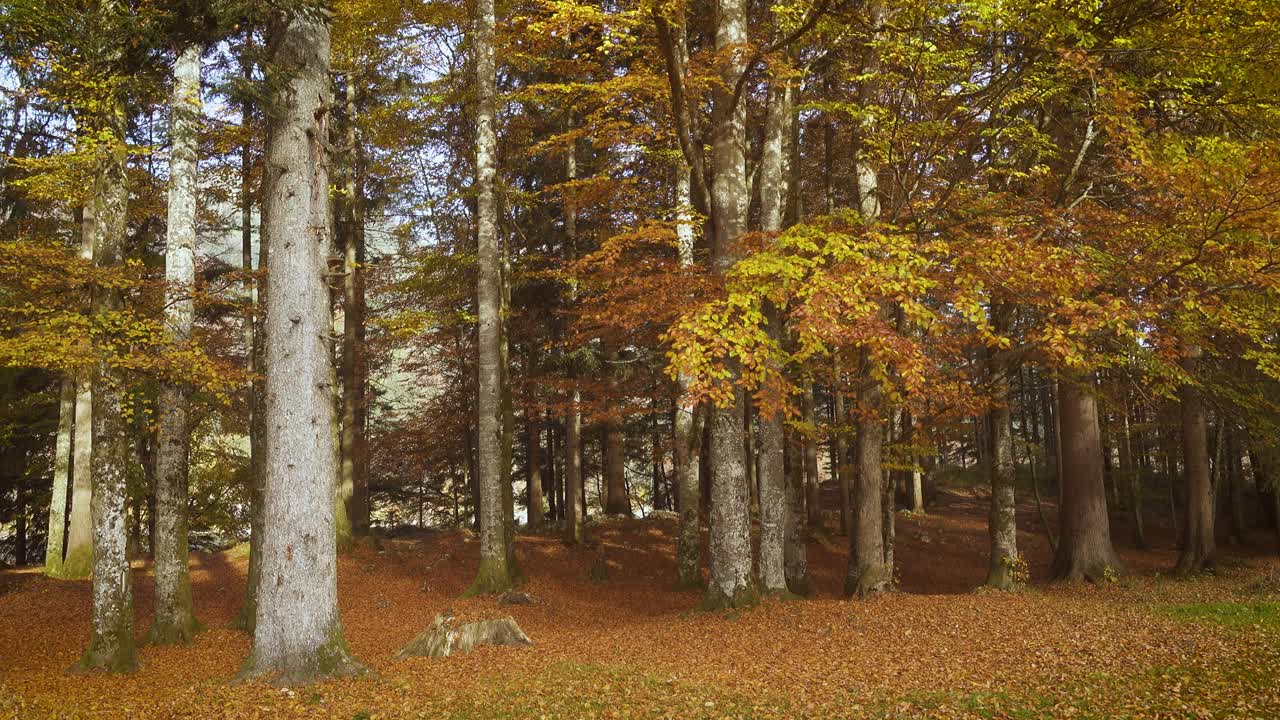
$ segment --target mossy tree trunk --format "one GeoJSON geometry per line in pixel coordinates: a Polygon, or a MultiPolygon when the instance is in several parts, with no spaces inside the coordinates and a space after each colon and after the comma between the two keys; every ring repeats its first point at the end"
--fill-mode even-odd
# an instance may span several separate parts
{"type": "MultiPolygon", "coordinates": [[[[156,467],[155,618],[148,639],[155,644],[189,643],[201,627],[194,615],[188,559],[188,490],[190,447],[189,386],[165,381],[160,387],[156,467]]],[[[194,44],[181,52],[175,65],[175,80],[170,107],[171,152],[166,245],[166,330],[169,341],[180,347],[190,343],[194,314],[196,218],[198,181],[197,160],[199,134],[201,48],[194,44]]]]}
{"type": "Polygon", "coordinates": [[[327,133],[332,96],[329,74],[331,40],[326,14],[277,12],[270,20],[267,65],[269,97],[262,230],[271,246],[267,269],[269,303],[265,320],[266,454],[260,576],[269,580],[258,583],[253,648],[240,676],[261,678],[283,685],[301,684],[326,677],[359,673],[363,669],[346,646],[338,613],[334,494],[338,479],[334,369],[331,360],[329,291],[325,278],[331,233],[327,133]]]}

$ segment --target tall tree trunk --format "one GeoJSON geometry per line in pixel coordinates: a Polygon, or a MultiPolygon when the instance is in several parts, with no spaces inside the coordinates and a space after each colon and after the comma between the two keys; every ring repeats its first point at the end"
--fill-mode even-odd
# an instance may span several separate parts
{"type": "Polygon", "coordinates": [[[327,16],[317,13],[279,13],[272,18],[267,51],[271,114],[266,142],[262,232],[271,247],[267,267],[268,304],[264,327],[266,396],[265,400],[266,454],[260,574],[269,581],[259,583],[252,651],[241,674],[287,685],[304,683],[323,677],[354,674],[364,670],[347,648],[338,612],[334,493],[338,481],[334,366],[331,361],[329,292],[325,279],[331,232],[327,127],[332,99],[329,74],[330,36],[327,16]]]}
{"type": "MultiPolygon", "coordinates": [[[[677,547],[678,585],[686,588],[701,587],[703,580],[701,570],[701,497],[700,462],[703,430],[700,413],[694,403],[688,399],[689,378],[682,373],[678,378],[678,391],[674,419],[674,456],[679,512],[679,521],[677,547]]],[[[680,265],[687,268],[693,265],[694,234],[690,193],[690,168],[681,164],[676,173],[676,230],[680,265]]]]}
{"type": "Polygon", "coordinates": [[[887,589],[892,582],[891,569],[886,566],[884,527],[882,452],[883,440],[883,427],[880,416],[882,391],[878,383],[865,367],[859,379],[861,385],[855,451],[858,467],[856,481],[853,487],[853,510],[849,543],[849,556],[844,590],[847,595],[862,597],[887,589]]]}
{"type": "MultiPolygon", "coordinates": [[[[76,667],[82,670],[105,670],[109,672],[132,672],[137,666],[134,634],[131,572],[127,555],[128,535],[128,509],[127,468],[129,461],[129,427],[124,417],[125,377],[108,358],[99,358],[93,373],[92,392],[92,427],[95,450],[91,463],[93,482],[91,512],[93,523],[93,630],[90,645],[76,667]]],[[[108,101],[104,128],[95,151],[94,212],[94,262],[100,268],[121,266],[127,230],[128,180],[127,176],[126,117],[124,102],[117,98],[108,101]]],[[[93,293],[93,315],[105,319],[123,307],[123,291],[117,288],[99,287],[93,293]]]]}
{"type": "MultiPolygon", "coordinates": [[[[93,568],[93,522],[91,516],[93,434],[93,368],[80,368],[76,374],[76,386],[72,468],[71,513],[61,577],[71,579],[89,578],[93,568]]],[[[96,210],[92,202],[82,212],[82,240],[79,257],[90,262],[94,261],[97,230],[96,210]]]]}
{"type": "MultiPolygon", "coordinates": [[[[791,507],[787,497],[787,482],[784,453],[785,433],[782,413],[762,411],[760,415],[759,445],[760,457],[758,470],[760,478],[759,516],[760,520],[759,577],[764,592],[779,593],[787,590],[786,556],[786,538],[791,507]]],[[[779,79],[770,83],[760,173],[761,231],[776,232],[782,229],[784,206],[784,142],[790,114],[790,93],[785,81],[779,79]]],[[[776,341],[781,341],[785,332],[779,308],[771,306],[767,308],[770,335],[776,341]]]]}
{"type": "MultiPolygon", "coordinates": [[[[1012,590],[1019,583],[1016,573],[1018,557],[1016,529],[1015,467],[1013,456],[1010,379],[1016,370],[1005,352],[989,347],[986,352],[988,379],[991,389],[991,406],[986,415],[991,499],[989,523],[990,557],[987,586],[1001,590],[1012,590]]],[[[1012,307],[1005,304],[992,304],[991,315],[993,333],[1003,335],[1009,331],[1012,320],[1012,307]]]]}
{"type": "Polygon", "coordinates": [[[501,309],[502,303],[502,260],[497,226],[496,173],[496,68],[494,44],[495,13],[493,0],[477,0],[473,21],[473,38],[475,50],[476,130],[475,142],[477,203],[476,214],[478,249],[477,263],[478,369],[478,426],[477,441],[480,500],[480,564],[476,578],[468,590],[469,594],[503,593],[513,585],[505,517],[502,461],[506,454],[504,449],[503,386],[501,309]]]}
{"type": "MultiPolygon", "coordinates": [[[[571,381],[570,406],[565,420],[564,465],[564,541],[570,544],[578,544],[584,540],[585,500],[585,487],[581,461],[582,435],[580,402],[581,392],[577,380],[576,368],[570,368],[571,381]]],[[[565,204],[566,260],[571,263],[576,259],[577,227],[577,215],[573,200],[569,199],[565,204]]],[[[576,143],[571,143],[566,153],[566,179],[570,181],[577,179],[576,143]]],[[[576,298],[574,288],[570,286],[568,302],[572,305],[576,298]]]]}
{"type": "MultiPolygon", "coordinates": [[[[191,424],[189,418],[190,388],[185,384],[164,381],[160,387],[156,466],[156,490],[155,619],[147,640],[157,644],[189,643],[201,627],[194,615],[188,560],[188,491],[191,424]]],[[[174,68],[175,79],[170,108],[171,153],[166,248],[166,330],[169,341],[180,348],[190,343],[194,316],[196,217],[198,181],[197,162],[200,102],[201,46],[191,45],[180,54],[174,68]]]]}
{"type": "MultiPolygon", "coordinates": [[[[712,407],[709,412],[711,429],[711,533],[710,537],[711,579],[703,605],[708,608],[737,607],[757,603],[758,599],[753,580],[752,548],[744,461],[743,415],[744,397],[737,379],[739,371],[735,364],[730,382],[736,387],[729,401],[722,407],[712,407]]],[[[737,244],[746,227],[749,196],[745,173],[745,106],[733,92],[745,69],[746,7],[744,0],[718,0],[715,48],[726,60],[721,63],[720,81],[713,94],[713,158],[714,180],[712,192],[714,236],[713,271],[724,277],[741,256],[737,244]]]]}
{"type": "MultiPolygon", "coordinates": [[[[266,431],[264,407],[265,383],[261,373],[265,351],[261,329],[267,293],[266,280],[261,272],[254,278],[252,210],[253,202],[251,121],[252,105],[246,100],[241,106],[242,121],[246,139],[241,148],[241,206],[241,264],[245,277],[243,289],[247,302],[242,329],[247,358],[246,367],[252,378],[248,390],[250,465],[250,534],[247,579],[243,603],[231,626],[253,635],[256,618],[257,592],[261,575],[261,549],[263,530],[263,500],[265,489],[265,441],[266,431]]],[[[259,232],[258,270],[265,270],[269,252],[267,238],[259,232]]],[[[246,81],[252,78],[251,66],[241,57],[242,68],[246,81]]]]}
{"type": "MultiPolygon", "coordinates": [[[[1215,561],[1214,505],[1209,463],[1207,415],[1202,394],[1199,388],[1191,383],[1180,388],[1183,459],[1187,500],[1186,515],[1183,525],[1183,540],[1175,570],[1178,575],[1187,575],[1211,568],[1215,561]]],[[[1184,361],[1184,367],[1194,379],[1200,353],[1195,347],[1184,361]]]]}
{"type": "Polygon", "coordinates": [[[1122,409],[1121,424],[1121,435],[1119,442],[1121,475],[1124,479],[1129,508],[1133,525],[1133,539],[1135,546],[1141,549],[1147,546],[1144,528],[1141,500],[1142,463],[1135,462],[1132,433],[1130,424],[1131,416],[1129,400],[1126,390],[1125,402],[1122,409]]]}
{"type": "Polygon", "coordinates": [[[1058,404],[1062,473],[1060,516],[1060,538],[1053,565],[1053,578],[1061,580],[1080,580],[1101,581],[1125,570],[1112,545],[1103,475],[1101,444],[1096,399],[1087,378],[1068,378],[1059,383],[1058,404]]]}
{"type": "Polygon", "coordinates": [[[364,269],[365,247],[363,187],[360,181],[359,139],[356,126],[357,116],[355,78],[348,74],[344,95],[346,122],[345,142],[347,154],[341,208],[343,263],[343,335],[341,365],[342,401],[341,434],[341,479],[338,495],[339,509],[337,539],[339,550],[348,547],[356,539],[367,535],[369,530],[367,412],[366,406],[367,352],[365,337],[365,319],[366,309],[364,269]]]}
{"type": "Polygon", "coordinates": [[[55,445],[55,457],[46,546],[45,574],[52,577],[62,577],[63,559],[66,536],[66,519],[72,443],[75,415],[75,386],[71,377],[64,377],[60,385],[59,422],[55,445]]]}

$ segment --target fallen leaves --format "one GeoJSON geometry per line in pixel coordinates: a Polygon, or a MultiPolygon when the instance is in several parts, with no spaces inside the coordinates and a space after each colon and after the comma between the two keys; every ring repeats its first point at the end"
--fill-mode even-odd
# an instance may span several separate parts
{"type": "MultiPolygon", "coordinates": [[[[926,517],[900,519],[898,554],[906,591],[855,603],[837,597],[845,561],[839,542],[809,547],[818,596],[804,601],[769,600],[759,609],[727,615],[693,612],[698,592],[676,592],[671,520],[601,524],[592,531],[616,568],[606,583],[590,583],[593,551],[541,537],[520,537],[518,552],[529,579],[524,588],[541,602],[503,607],[538,644],[517,652],[492,647],[445,660],[392,658],[395,651],[447,609],[464,618],[499,612],[494,598],[459,599],[475,570],[474,549],[456,534],[439,533],[417,542],[388,544],[381,554],[365,547],[340,558],[340,605],[348,642],[377,675],[282,692],[256,683],[228,684],[249,651],[249,637],[225,628],[238,610],[246,560],[224,554],[196,556],[192,564],[198,615],[212,628],[187,647],[143,647],[141,671],[129,676],[65,674],[89,638],[90,584],[43,579],[31,571],[5,571],[0,599],[0,718],[479,718],[1104,717],[1280,717],[1280,688],[1271,669],[1280,661],[1280,628],[1251,620],[1272,598],[1254,589],[1269,567],[1239,567],[1188,582],[1141,576],[1105,586],[1043,587],[1014,594],[972,593],[985,572],[977,531],[982,507],[956,496],[926,517]],[[1216,602],[1230,619],[1244,614],[1247,623],[1202,622],[1197,612],[1169,613],[1167,607],[1216,602]]],[[[152,607],[151,574],[135,570],[139,636],[146,630],[152,607]]],[[[1048,558],[1034,535],[1018,538],[1036,574],[1048,558]]],[[[1132,565],[1157,566],[1164,558],[1125,553],[1132,565]]]]}

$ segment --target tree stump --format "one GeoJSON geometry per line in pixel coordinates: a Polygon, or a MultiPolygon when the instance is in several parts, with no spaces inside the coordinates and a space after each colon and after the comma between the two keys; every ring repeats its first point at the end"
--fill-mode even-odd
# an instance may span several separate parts
{"type": "Polygon", "coordinates": [[[462,623],[458,624],[452,614],[436,615],[432,625],[398,653],[396,657],[444,657],[454,654],[471,652],[474,648],[484,645],[503,646],[510,645],[521,646],[534,644],[511,617],[462,623]]]}

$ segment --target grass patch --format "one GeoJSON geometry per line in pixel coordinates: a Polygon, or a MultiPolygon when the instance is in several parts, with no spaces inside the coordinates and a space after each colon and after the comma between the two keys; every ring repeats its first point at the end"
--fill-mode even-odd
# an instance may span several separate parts
{"type": "Polygon", "coordinates": [[[1271,629],[1280,629],[1280,603],[1272,602],[1242,603],[1233,603],[1219,602],[1166,606],[1159,608],[1162,613],[1179,620],[1209,624],[1233,628],[1263,627],[1271,629]]]}

